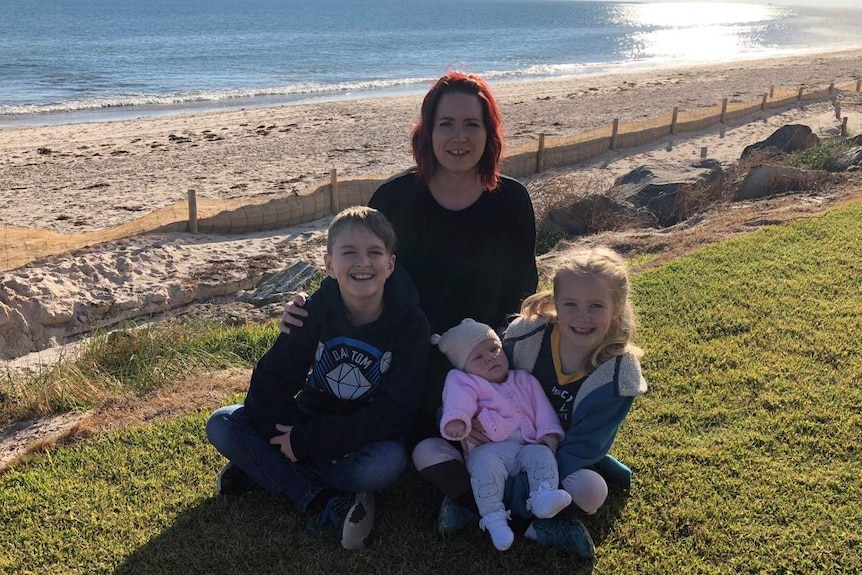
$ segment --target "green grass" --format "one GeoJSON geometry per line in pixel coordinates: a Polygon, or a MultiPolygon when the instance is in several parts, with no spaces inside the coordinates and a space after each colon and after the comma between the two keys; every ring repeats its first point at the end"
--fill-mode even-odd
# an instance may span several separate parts
{"type": "Polygon", "coordinates": [[[382,500],[375,545],[363,554],[339,550],[332,533],[306,534],[305,519],[265,495],[214,498],[209,494],[222,459],[204,438],[205,413],[43,452],[0,477],[0,573],[184,573],[499,573],[790,574],[862,572],[862,486],[859,442],[862,414],[862,202],[820,217],[769,228],[703,250],[635,277],[634,295],[642,324],[640,343],[648,352],[643,365],[651,386],[622,427],[613,452],[635,470],[634,488],[628,496],[617,493],[588,524],[598,544],[597,559],[589,563],[518,540],[510,552],[496,553],[486,535],[475,530],[444,539],[430,528],[438,496],[410,473],[382,500]]]}
{"type": "Polygon", "coordinates": [[[96,336],[90,340],[80,357],[74,360],[66,359],[32,373],[8,372],[0,375],[0,422],[91,407],[108,396],[143,395],[158,387],[181,380],[188,375],[230,367],[250,367],[271,345],[277,334],[276,321],[262,325],[231,327],[218,324],[186,323],[175,322],[116,331],[96,336]]]}

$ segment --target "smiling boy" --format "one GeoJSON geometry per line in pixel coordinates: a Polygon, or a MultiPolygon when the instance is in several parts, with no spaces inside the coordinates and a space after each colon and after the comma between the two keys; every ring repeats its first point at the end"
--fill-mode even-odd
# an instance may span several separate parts
{"type": "Polygon", "coordinates": [[[384,215],[369,207],[352,207],[339,213],[330,224],[325,262],[327,276],[304,306],[311,312],[305,324],[280,337],[255,366],[244,405],[229,406],[216,411],[206,425],[210,442],[230,461],[218,477],[217,492],[232,493],[258,488],[284,498],[302,512],[322,511],[313,529],[335,526],[345,549],[364,549],[372,532],[375,512],[375,494],[392,485],[406,467],[406,454],[400,440],[410,425],[421,397],[430,330],[414,287],[407,273],[395,265],[395,233],[384,215]]]}

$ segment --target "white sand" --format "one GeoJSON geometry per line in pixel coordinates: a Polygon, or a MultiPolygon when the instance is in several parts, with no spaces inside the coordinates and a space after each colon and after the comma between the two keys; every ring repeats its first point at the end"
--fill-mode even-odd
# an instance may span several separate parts
{"type": "MultiPolygon", "coordinates": [[[[314,182],[327,180],[332,167],[343,177],[370,175],[389,176],[411,165],[407,137],[422,96],[394,97],[115,122],[0,130],[0,224],[67,233],[113,227],[185,198],[188,188],[195,188],[200,198],[274,197],[310,188],[314,182]]],[[[282,268],[299,259],[320,263],[320,238],[328,219],[289,229],[241,236],[145,235],[45,259],[2,274],[0,293],[0,359],[9,359],[71,341],[93,329],[251,287],[263,273],[282,268]]],[[[667,114],[675,105],[686,111],[717,104],[724,97],[740,102],[757,98],[771,87],[847,85],[862,76],[862,51],[691,68],[496,85],[510,147],[535,140],[538,134],[572,135],[610,123],[614,117],[626,122],[667,114]]],[[[834,134],[840,125],[830,104],[822,103],[757,114],[727,126],[723,138],[716,127],[699,134],[685,134],[653,145],[615,153],[575,169],[606,179],[648,162],[697,160],[704,145],[712,158],[732,163],[747,145],[763,139],[783,124],[804,122],[821,135],[834,134]]],[[[851,134],[862,132],[859,104],[844,106],[851,134]]]]}

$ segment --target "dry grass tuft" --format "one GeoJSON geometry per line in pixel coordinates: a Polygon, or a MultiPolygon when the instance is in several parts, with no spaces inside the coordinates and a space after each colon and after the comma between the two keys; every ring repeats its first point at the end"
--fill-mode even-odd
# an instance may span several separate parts
{"type": "Polygon", "coordinates": [[[549,170],[527,181],[526,186],[531,196],[537,221],[544,219],[552,209],[570,205],[578,199],[595,194],[606,195],[613,186],[614,177],[610,176],[586,175],[578,171],[568,170],[549,170]]]}

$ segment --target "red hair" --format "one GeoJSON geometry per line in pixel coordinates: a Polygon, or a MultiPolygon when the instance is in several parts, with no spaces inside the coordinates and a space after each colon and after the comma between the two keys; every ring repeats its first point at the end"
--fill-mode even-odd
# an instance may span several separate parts
{"type": "Polygon", "coordinates": [[[423,100],[420,118],[411,135],[413,156],[417,166],[417,173],[421,181],[427,185],[437,169],[437,161],[433,151],[432,134],[437,108],[442,96],[452,91],[476,96],[482,105],[483,119],[487,134],[484,152],[477,167],[484,189],[493,190],[498,186],[503,148],[503,140],[501,116],[498,106],[486,81],[479,76],[458,71],[450,71],[435,82],[423,100]]]}

